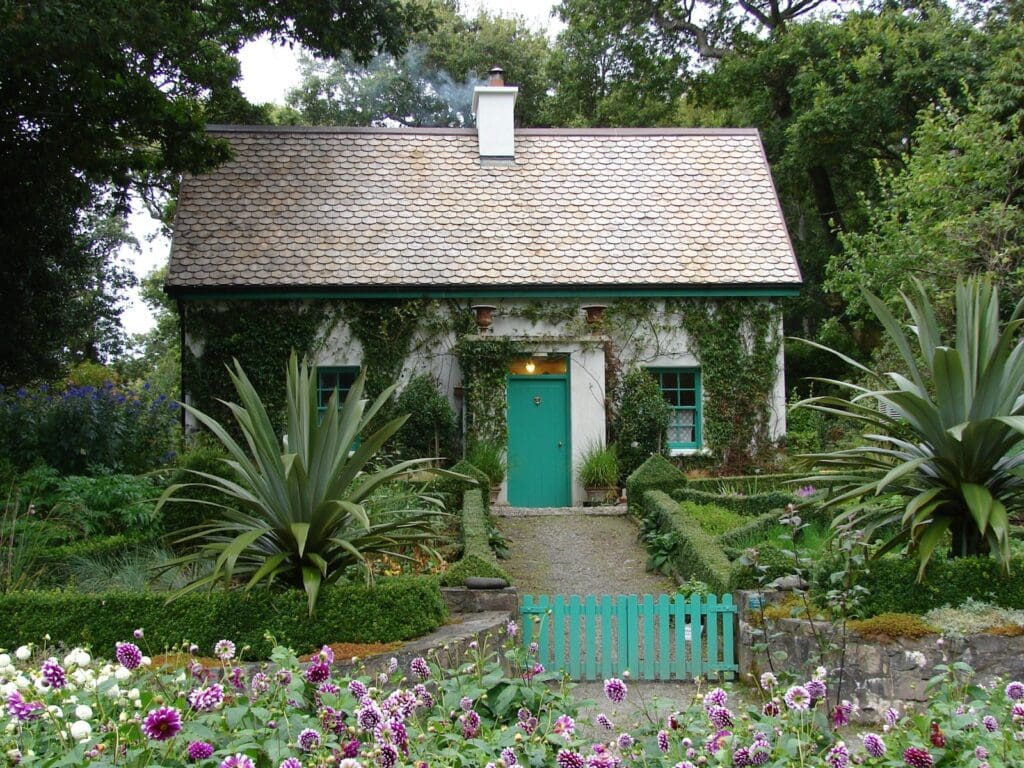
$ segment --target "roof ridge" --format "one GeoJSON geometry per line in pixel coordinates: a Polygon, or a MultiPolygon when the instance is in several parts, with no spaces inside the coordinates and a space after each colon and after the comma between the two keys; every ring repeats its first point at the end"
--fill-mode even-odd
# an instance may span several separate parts
{"type": "MultiPolygon", "coordinates": [[[[380,127],[324,126],[255,125],[220,124],[209,124],[206,130],[211,133],[252,133],[341,134],[412,135],[476,135],[476,128],[420,127],[380,127]]],[[[630,136],[740,135],[745,136],[759,136],[757,128],[650,127],[646,128],[516,128],[515,134],[521,136],[611,136],[615,137],[630,136]]]]}

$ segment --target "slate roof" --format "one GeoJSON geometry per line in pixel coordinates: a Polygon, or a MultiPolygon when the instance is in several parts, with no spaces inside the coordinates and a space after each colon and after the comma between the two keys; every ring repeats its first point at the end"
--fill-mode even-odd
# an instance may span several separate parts
{"type": "Polygon", "coordinates": [[[231,143],[235,159],[207,174],[182,180],[167,285],[172,292],[199,289],[514,288],[547,287],[795,286],[801,279],[759,138],[755,130],[638,129],[572,130],[523,129],[516,132],[516,159],[513,167],[481,167],[473,129],[320,129],[223,127],[210,130],[231,143]]]}

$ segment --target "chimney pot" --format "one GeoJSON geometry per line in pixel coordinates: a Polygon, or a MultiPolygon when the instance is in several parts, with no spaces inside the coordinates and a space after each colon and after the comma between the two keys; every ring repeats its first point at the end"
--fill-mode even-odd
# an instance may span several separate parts
{"type": "Polygon", "coordinates": [[[490,79],[489,80],[489,85],[493,87],[504,87],[505,83],[504,78],[505,71],[500,67],[496,66],[489,70],[490,79]]]}

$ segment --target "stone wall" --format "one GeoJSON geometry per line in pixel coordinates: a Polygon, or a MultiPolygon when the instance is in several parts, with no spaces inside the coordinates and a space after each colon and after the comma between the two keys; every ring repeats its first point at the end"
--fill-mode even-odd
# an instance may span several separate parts
{"type": "MultiPolygon", "coordinates": [[[[839,695],[858,706],[857,719],[862,722],[876,722],[887,707],[894,706],[902,711],[909,705],[925,702],[928,698],[927,683],[936,673],[936,665],[964,662],[975,670],[978,682],[988,685],[999,679],[1024,679],[1024,637],[1006,637],[983,634],[957,639],[933,635],[918,640],[902,639],[883,640],[862,637],[853,632],[847,635],[844,654],[839,650],[832,650],[822,659],[820,645],[842,646],[841,629],[825,622],[812,623],[799,619],[785,619],[774,622],[769,632],[769,653],[783,651],[787,658],[774,661],[775,667],[808,677],[817,666],[824,665],[829,669],[830,697],[835,695],[835,686],[840,684],[838,671],[842,660],[843,675],[839,695]]],[[[754,646],[766,642],[765,633],[749,620],[757,615],[750,601],[757,593],[741,592],[736,596],[739,607],[738,659],[741,677],[770,670],[766,653],[754,651],[754,646]]],[[[766,592],[769,603],[775,595],[766,592]]]]}

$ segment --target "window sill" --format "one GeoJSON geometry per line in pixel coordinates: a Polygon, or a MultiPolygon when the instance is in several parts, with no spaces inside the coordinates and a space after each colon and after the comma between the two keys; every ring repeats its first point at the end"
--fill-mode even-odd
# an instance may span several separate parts
{"type": "Polygon", "coordinates": [[[709,448],[671,448],[668,454],[672,457],[701,456],[707,456],[712,454],[709,448]]]}

